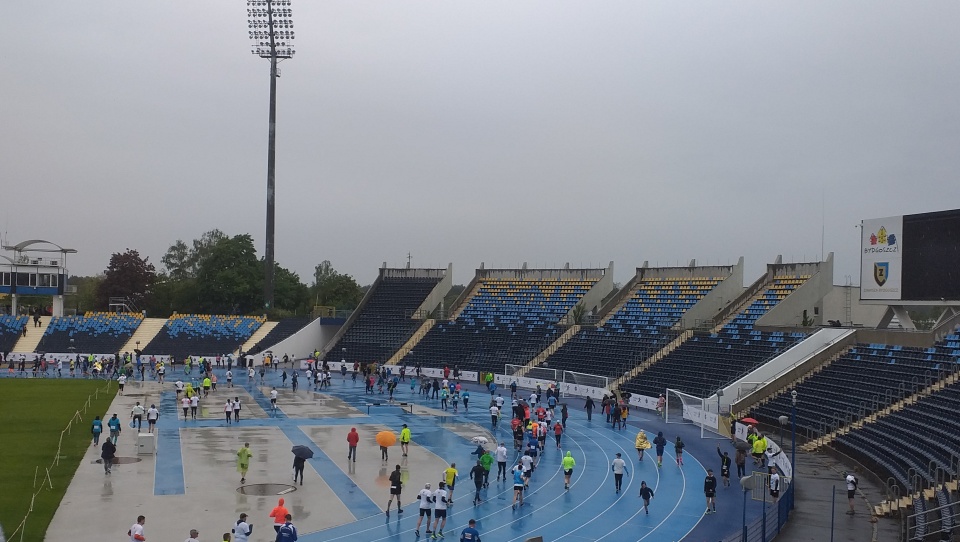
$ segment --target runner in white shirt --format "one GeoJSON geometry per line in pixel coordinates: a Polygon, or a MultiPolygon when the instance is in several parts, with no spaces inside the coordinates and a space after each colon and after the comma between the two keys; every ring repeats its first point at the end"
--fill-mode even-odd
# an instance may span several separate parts
{"type": "Polygon", "coordinates": [[[248,374],[247,372],[248,378],[249,380],[253,380],[255,377],[255,371],[253,367],[251,366],[248,370],[248,374]]]}
{"type": "Polygon", "coordinates": [[[443,537],[442,531],[445,526],[447,513],[447,492],[445,488],[445,482],[440,482],[439,487],[433,495],[434,503],[434,538],[443,537]]]}
{"type": "Polygon", "coordinates": [[[526,453],[519,459],[524,469],[523,470],[524,486],[527,487],[532,474],[533,465],[534,461],[532,457],[526,453]]]}
{"type": "Polygon", "coordinates": [[[153,431],[160,414],[158,409],[153,404],[146,412],[148,424],[148,432],[153,434],[153,431]]]}
{"type": "Polygon", "coordinates": [[[240,423],[240,397],[233,397],[233,421],[236,423],[240,423]]]}
{"type": "Polygon", "coordinates": [[[233,405],[231,401],[227,398],[224,408],[225,417],[228,425],[232,424],[231,423],[231,418],[233,410],[233,405]]]}
{"type": "Polygon", "coordinates": [[[142,418],[145,410],[138,401],[131,411],[131,418],[133,422],[137,424],[138,432],[142,426],[142,418]]]}
{"type": "Polygon", "coordinates": [[[199,394],[195,393],[190,399],[191,413],[192,420],[196,420],[197,416],[197,410],[199,406],[199,394]]]}
{"type": "Polygon", "coordinates": [[[489,408],[490,413],[491,417],[491,425],[494,430],[498,427],[497,426],[500,414],[500,409],[495,405],[489,408]]]}
{"type": "Polygon", "coordinates": [[[190,404],[191,406],[191,400],[187,397],[183,397],[181,400],[181,406],[184,417],[184,421],[188,419],[190,404]]]}
{"type": "Polygon", "coordinates": [[[496,399],[496,404],[498,408],[502,409],[505,403],[505,401],[501,394],[500,396],[499,393],[496,399]]]}
{"type": "Polygon", "coordinates": [[[228,370],[225,374],[225,375],[227,382],[227,386],[228,388],[232,388],[232,384],[233,374],[231,370],[228,370]]]}
{"type": "Polygon", "coordinates": [[[139,515],[137,521],[128,531],[128,535],[130,538],[130,542],[143,542],[146,540],[144,534],[144,530],[145,516],[139,515]]]}
{"type": "Polygon", "coordinates": [[[273,388],[270,393],[270,398],[271,408],[274,412],[276,409],[276,405],[278,394],[277,389],[273,388]]]}
{"type": "Polygon", "coordinates": [[[506,469],[508,457],[507,449],[501,441],[495,451],[495,458],[498,464],[497,482],[503,477],[503,481],[507,479],[507,473],[506,469]]]}
{"type": "Polygon", "coordinates": [[[536,393],[537,392],[532,392],[529,398],[529,403],[531,406],[538,403],[538,397],[536,393]]]}
{"type": "Polygon", "coordinates": [[[415,535],[419,538],[420,534],[419,529],[425,515],[427,519],[427,535],[431,534],[430,528],[433,498],[433,491],[431,491],[431,484],[427,483],[419,493],[417,499],[420,501],[419,506],[420,513],[415,531],[415,535]]]}
{"type": "Polygon", "coordinates": [[[184,384],[181,379],[180,381],[179,378],[175,383],[175,388],[177,397],[179,398],[184,389],[184,384]]]}
{"type": "Polygon", "coordinates": [[[123,392],[127,377],[123,374],[121,374],[118,378],[117,380],[119,389],[118,393],[123,396],[123,392]]]}

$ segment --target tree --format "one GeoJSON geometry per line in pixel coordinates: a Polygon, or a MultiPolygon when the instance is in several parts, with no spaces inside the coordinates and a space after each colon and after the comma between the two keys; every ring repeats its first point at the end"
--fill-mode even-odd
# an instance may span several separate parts
{"type": "Polygon", "coordinates": [[[191,253],[189,247],[182,240],[178,239],[173,246],[172,245],[161,259],[161,261],[165,268],[166,274],[169,279],[175,281],[181,281],[192,277],[191,260],[191,253]]]}
{"type": "Polygon", "coordinates": [[[78,292],[73,296],[74,307],[78,314],[83,314],[85,311],[97,309],[97,293],[100,285],[104,279],[104,275],[98,275],[94,276],[69,276],[67,284],[72,286],[76,286],[78,292]]]}
{"type": "MultiPolygon", "coordinates": [[[[274,286],[274,308],[295,313],[300,312],[304,313],[308,312],[309,298],[309,290],[307,286],[301,282],[298,274],[286,269],[275,263],[274,286]]],[[[265,262],[261,258],[261,265],[265,270],[265,262]]]]}
{"type": "Polygon", "coordinates": [[[124,253],[114,253],[104,274],[103,280],[97,288],[97,304],[100,309],[108,308],[110,298],[117,297],[129,299],[138,307],[146,305],[149,300],[152,287],[157,277],[154,265],[148,262],[149,258],[142,258],[136,250],[127,249],[124,253]]]}
{"type": "Polygon", "coordinates": [[[310,293],[316,305],[331,306],[347,310],[356,308],[363,296],[363,291],[357,282],[349,275],[338,273],[327,259],[315,266],[314,277],[314,283],[310,289],[310,293]]]}
{"type": "Polygon", "coordinates": [[[252,237],[248,234],[221,239],[212,246],[204,249],[205,254],[200,260],[197,276],[197,291],[199,308],[205,312],[229,314],[244,314],[262,308],[263,268],[256,255],[252,237]]]}

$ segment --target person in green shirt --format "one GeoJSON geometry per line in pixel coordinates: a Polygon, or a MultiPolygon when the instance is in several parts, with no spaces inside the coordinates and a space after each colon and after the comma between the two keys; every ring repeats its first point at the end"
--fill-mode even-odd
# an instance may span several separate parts
{"type": "Polygon", "coordinates": [[[203,390],[204,397],[207,397],[211,389],[212,384],[212,380],[208,376],[204,378],[202,382],[203,390]]]}
{"type": "Polygon", "coordinates": [[[245,476],[249,468],[250,462],[253,455],[249,447],[249,443],[245,443],[243,447],[239,449],[236,455],[238,459],[237,469],[241,474],[241,484],[245,483],[245,476]]]}
{"type": "Polygon", "coordinates": [[[576,463],[570,451],[567,451],[565,455],[562,460],[562,468],[564,472],[565,486],[565,490],[569,490],[570,481],[573,471],[574,466],[575,468],[576,463]]]}
{"type": "Polygon", "coordinates": [[[402,454],[403,458],[407,456],[409,451],[409,444],[411,440],[411,432],[407,425],[408,424],[403,424],[402,429],[400,433],[400,439],[402,454]]]}
{"type": "Polygon", "coordinates": [[[480,457],[480,461],[484,470],[484,480],[483,487],[488,487],[489,475],[494,459],[492,455],[489,451],[485,451],[480,457]]]}

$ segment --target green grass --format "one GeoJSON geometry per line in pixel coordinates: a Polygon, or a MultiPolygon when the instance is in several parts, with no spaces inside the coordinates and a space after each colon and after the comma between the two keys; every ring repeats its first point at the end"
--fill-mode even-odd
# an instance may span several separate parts
{"type": "Polygon", "coordinates": [[[98,399],[91,399],[91,406],[84,415],[83,409],[88,397],[108,384],[103,381],[60,379],[22,379],[2,378],[0,382],[0,440],[4,445],[0,475],[0,522],[10,542],[20,541],[20,533],[14,538],[9,538],[28,512],[34,484],[34,471],[38,466],[37,488],[45,476],[45,468],[50,467],[54,460],[61,434],[76,411],[80,411],[84,422],[74,422],[70,435],[64,434],[59,465],[50,469],[53,490],[49,489],[49,482],[36,498],[34,508],[27,520],[24,541],[41,542],[58,506],[84,455],[91,443],[90,424],[94,416],[106,412],[116,392],[116,383],[110,383],[108,392],[100,391],[98,399]]]}

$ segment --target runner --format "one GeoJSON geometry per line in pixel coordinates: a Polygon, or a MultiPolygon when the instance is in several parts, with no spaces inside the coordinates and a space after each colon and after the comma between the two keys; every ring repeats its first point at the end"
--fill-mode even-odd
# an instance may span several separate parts
{"type": "Polygon", "coordinates": [[[199,393],[195,393],[190,397],[191,417],[195,421],[197,418],[197,412],[199,405],[199,393]]]}
{"type": "Polygon", "coordinates": [[[418,538],[420,535],[420,530],[421,522],[425,516],[427,519],[427,527],[426,534],[429,536],[432,532],[430,529],[432,510],[433,496],[430,483],[426,483],[423,489],[418,494],[417,499],[420,501],[419,508],[420,513],[415,530],[415,534],[418,538]]]}
{"type": "Polygon", "coordinates": [[[564,483],[565,481],[564,489],[569,490],[570,483],[574,467],[575,467],[576,463],[570,451],[567,451],[565,455],[562,460],[562,467],[564,474],[564,483]]]}
{"type": "Polygon", "coordinates": [[[150,408],[146,412],[147,419],[148,423],[148,432],[153,433],[156,424],[159,418],[160,413],[153,403],[150,408]]]}
{"type": "Polygon", "coordinates": [[[626,463],[621,457],[621,453],[616,453],[616,457],[612,462],[611,469],[614,474],[616,493],[619,494],[621,490],[623,476],[625,472],[629,474],[626,468],[626,463]]]}
{"type": "Polygon", "coordinates": [[[397,499],[397,510],[398,514],[404,513],[401,507],[401,493],[402,489],[401,472],[401,467],[399,464],[395,466],[395,470],[389,475],[390,487],[390,498],[386,510],[386,514],[389,518],[390,513],[390,509],[395,495],[397,499]]]}
{"type": "Polygon", "coordinates": [[[276,405],[277,401],[278,393],[275,387],[270,391],[270,399],[271,409],[274,413],[277,409],[276,405]]]}
{"type": "Polygon", "coordinates": [[[235,423],[239,423],[240,419],[241,404],[238,397],[235,398],[232,404],[233,408],[234,420],[235,423]]]}
{"type": "Polygon", "coordinates": [[[352,427],[346,438],[348,445],[348,461],[352,459],[353,462],[356,462],[356,453],[357,447],[359,440],[359,435],[355,427],[352,427]]]}
{"type": "Polygon", "coordinates": [[[523,492],[525,487],[523,474],[524,472],[524,467],[522,462],[520,462],[513,468],[514,495],[512,507],[515,510],[518,506],[518,501],[521,508],[523,505],[523,492]]]}
{"type": "Polygon", "coordinates": [[[558,421],[554,426],[554,434],[556,443],[556,447],[559,451],[561,448],[561,440],[563,432],[563,425],[558,421]]]}
{"type": "Polygon", "coordinates": [[[476,519],[470,519],[468,523],[468,527],[463,530],[460,538],[460,542],[481,542],[479,532],[476,528],[476,519]]]}
{"type": "Polygon", "coordinates": [[[501,481],[501,476],[505,482],[507,479],[507,473],[506,469],[508,457],[507,454],[507,450],[502,441],[498,445],[495,451],[495,456],[498,466],[497,481],[501,481]]]}
{"type": "Polygon", "coordinates": [[[647,486],[645,481],[642,481],[639,494],[639,497],[643,499],[644,510],[647,515],[649,514],[648,508],[650,501],[654,496],[653,490],[647,486]]]}
{"type": "Polygon", "coordinates": [[[443,537],[442,529],[445,527],[447,512],[447,507],[450,503],[447,498],[447,491],[445,488],[445,482],[441,481],[438,488],[433,496],[434,510],[434,525],[432,539],[438,539],[443,537]]]}
{"type": "Polygon", "coordinates": [[[717,481],[713,473],[712,469],[708,469],[704,482],[704,492],[706,499],[707,508],[706,513],[709,514],[716,512],[715,499],[717,481]]]}
{"type": "Polygon", "coordinates": [[[529,481],[531,479],[534,468],[534,461],[533,457],[536,453],[536,449],[532,446],[528,446],[527,450],[520,459],[523,471],[522,476],[525,489],[528,487],[529,481]]]}
{"type": "Polygon", "coordinates": [[[402,454],[403,457],[407,457],[409,450],[409,445],[411,438],[411,432],[407,425],[408,424],[403,424],[402,429],[400,433],[400,439],[402,454]]]}
{"type": "Polygon", "coordinates": [[[678,466],[683,466],[683,460],[682,456],[685,445],[682,441],[680,436],[677,436],[674,445],[675,448],[676,462],[678,466]]]}
{"type": "Polygon", "coordinates": [[[237,469],[241,474],[241,484],[245,483],[245,476],[249,468],[250,462],[253,455],[249,447],[248,441],[243,447],[239,449],[236,455],[237,457],[237,469]]]}
{"type": "Polygon", "coordinates": [[[132,408],[131,413],[131,427],[135,423],[137,427],[138,432],[142,429],[142,419],[145,412],[144,408],[140,404],[140,402],[136,402],[136,405],[132,408]]]}
{"type": "Polygon", "coordinates": [[[91,432],[93,437],[93,441],[92,445],[95,446],[99,445],[99,439],[103,429],[102,420],[101,422],[100,416],[96,416],[92,423],[91,432]]]}
{"type": "Polygon", "coordinates": [[[231,531],[234,535],[234,542],[248,542],[248,538],[252,534],[253,526],[252,524],[247,523],[247,519],[248,515],[245,513],[241,513],[232,530],[231,531]]]}
{"type": "Polygon", "coordinates": [[[127,379],[126,375],[122,374],[121,374],[117,379],[119,391],[118,392],[119,395],[123,395],[124,387],[127,379]]]}
{"type": "Polygon", "coordinates": [[[233,374],[232,370],[228,369],[225,374],[225,375],[227,382],[227,386],[228,388],[232,388],[233,386],[232,382],[233,378],[233,374]]]}
{"type": "Polygon", "coordinates": [[[662,466],[662,459],[665,447],[667,442],[661,430],[655,438],[653,442],[656,448],[657,462],[658,468],[662,466]]]}
{"type": "Polygon", "coordinates": [[[446,502],[450,505],[453,505],[454,501],[453,500],[455,485],[458,478],[458,472],[456,468],[456,463],[451,463],[450,467],[444,470],[443,474],[445,480],[445,484],[448,489],[449,498],[446,502]]]}
{"type": "Polygon", "coordinates": [[[121,424],[117,416],[117,414],[113,414],[107,424],[110,430],[110,438],[116,446],[121,430],[121,424]]]}
{"type": "Polygon", "coordinates": [[[475,483],[475,496],[473,502],[475,506],[481,503],[480,492],[484,485],[484,469],[481,461],[479,459],[468,475],[475,483]]]}
{"type": "Polygon", "coordinates": [[[640,462],[642,462],[644,457],[644,451],[651,447],[644,430],[640,429],[635,439],[635,447],[638,453],[638,457],[640,462]]]}
{"type": "Polygon", "coordinates": [[[224,411],[226,422],[229,426],[231,423],[231,418],[233,410],[233,405],[231,401],[227,399],[224,407],[224,411]]]}
{"type": "Polygon", "coordinates": [[[484,481],[483,486],[488,488],[489,482],[489,475],[494,459],[493,455],[488,451],[484,449],[484,453],[480,456],[479,460],[482,465],[484,469],[484,481]]]}
{"type": "Polygon", "coordinates": [[[144,533],[145,516],[141,515],[137,517],[137,522],[129,529],[127,534],[130,538],[130,542],[142,542],[146,540],[144,533]]]}
{"type": "Polygon", "coordinates": [[[492,404],[489,409],[491,417],[491,426],[492,430],[496,431],[498,423],[500,416],[500,408],[496,404],[492,404]]]}

